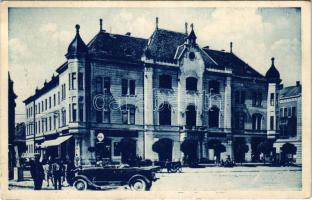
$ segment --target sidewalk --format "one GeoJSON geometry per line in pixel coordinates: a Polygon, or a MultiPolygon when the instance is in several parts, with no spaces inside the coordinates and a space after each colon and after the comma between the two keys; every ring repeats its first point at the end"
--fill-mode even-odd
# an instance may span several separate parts
{"type": "MultiPolygon", "coordinates": [[[[9,180],[9,189],[13,189],[17,188],[22,189],[34,189],[34,183],[32,179],[26,178],[22,181],[19,181],[9,180]]],[[[43,181],[42,188],[42,190],[54,190],[54,188],[52,184],[50,183],[49,187],[47,186],[47,182],[45,181],[43,181]]],[[[71,188],[72,187],[65,184],[62,188],[63,189],[71,188]]]]}

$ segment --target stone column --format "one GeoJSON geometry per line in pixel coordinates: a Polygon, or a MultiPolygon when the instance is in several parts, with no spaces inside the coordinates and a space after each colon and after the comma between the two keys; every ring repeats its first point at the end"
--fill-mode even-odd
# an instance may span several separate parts
{"type": "MultiPolygon", "coordinates": [[[[90,130],[90,147],[96,148],[95,147],[95,130],[90,130]]],[[[95,160],[95,151],[93,152],[88,152],[92,155],[90,156],[92,160],[95,160]]]]}
{"type": "Polygon", "coordinates": [[[144,146],[144,140],[143,142],[144,136],[144,132],[142,131],[141,130],[138,134],[137,142],[136,145],[137,143],[136,152],[137,155],[142,157],[143,159],[144,157],[144,149],[145,151],[144,146]]]}
{"type": "Polygon", "coordinates": [[[229,129],[231,129],[231,97],[231,77],[226,77],[225,87],[224,102],[224,128],[229,129]]]}
{"type": "Polygon", "coordinates": [[[234,160],[233,145],[233,141],[232,140],[228,140],[225,146],[226,146],[226,156],[228,156],[229,155],[232,160],[234,160]]]}
{"type": "Polygon", "coordinates": [[[154,140],[154,136],[152,131],[146,131],[144,136],[145,152],[145,159],[149,159],[153,161],[157,159],[158,159],[158,157],[156,153],[152,150],[152,145],[153,145],[155,141],[154,140]]]}
{"type": "Polygon", "coordinates": [[[172,157],[173,161],[181,161],[181,157],[180,144],[181,146],[180,141],[176,140],[175,140],[173,142],[173,148],[172,157]]]}

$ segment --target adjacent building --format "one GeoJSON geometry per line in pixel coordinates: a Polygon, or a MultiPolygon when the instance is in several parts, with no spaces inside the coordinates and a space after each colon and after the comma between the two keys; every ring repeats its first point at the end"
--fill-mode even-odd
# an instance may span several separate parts
{"type": "Polygon", "coordinates": [[[159,28],[157,17],[155,29],[149,38],[137,38],[128,33],[124,35],[110,33],[103,29],[101,20],[98,34],[86,45],[79,33],[80,26],[76,24],[76,35],[69,45],[66,55],[67,61],[56,69],[56,73],[40,89],[36,89],[35,94],[24,100],[27,115],[26,124],[26,135],[27,153],[40,152],[47,156],[56,156],[71,160],[78,164],[90,164],[103,157],[119,162],[129,162],[136,157],[154,160],[195,160],[207,163],[215,158],[224,159],[228,156],[238,161],[260,162],[259,143],[276,137],[278,126],[278,90],[281,79],[272,59],[272,64],[264,77],[235,54],[231,42],[229,51],[209,49],[209,46],[201,47],[197,44],[197,38],[192,24],[189,32],[187,23],[183,32],[177,32],[159,28]]]}
{"type": "Polygon", "coordinates": [[[298,164],[302,164],[302,110],[301,112],[302,100],[301,93],[302,87],[299,81],[297,81],[296,85],[282,88],[280,88],[279,93],[279,132],[278,139],[275,141],[274,146],[279,160],[284,161],[288,159],[292,160],[298,164]]]}

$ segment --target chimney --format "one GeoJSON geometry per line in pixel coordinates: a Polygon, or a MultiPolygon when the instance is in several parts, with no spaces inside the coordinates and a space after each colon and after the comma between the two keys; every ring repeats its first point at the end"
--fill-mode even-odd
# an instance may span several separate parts
{"type": "Polygon", "coordinates": [[[128,32],[124,35],[128,36],[131,36],[131,32],[128,32]]]}
{"type": "Polygon", "coordinates": [[[298,86],[296,87],[301,86],[300,81],[296,81],[296,86],[298,86]]]}
{"type": "Polygon", "coordinates": [[[156,17],[156,30],[158,30],[158,27],[159,21],[158,17],[156,17]]]}
{"type": "Polygon", "coordinates": [[[233,46],[233,44],[234,43],[230,42],[230,53],[232,53],[232,52],[233,48],[232,50],[233,46]]]}
{"type": "Polygon", "coordinates": [[[210,48],[207,44],[207,46],[203,47],[205,49],[209,49],[210,48]]]}
{"type": "Polygon", "coordinates": [[[102,19],[98,20],[100,21],[100,31],[104,30],[103,29],[102,22],[104,21],[102,19]]]}
{"type": "Polygon", "coordinates": [[[188,35],[188,24],[189,23],[185,22],[185,34],[188,35]]]}

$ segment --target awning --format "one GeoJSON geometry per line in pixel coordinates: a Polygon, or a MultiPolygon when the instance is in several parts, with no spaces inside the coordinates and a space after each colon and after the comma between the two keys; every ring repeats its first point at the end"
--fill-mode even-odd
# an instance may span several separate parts
{"type": "Polygon", "coordinates": [[[72,135],[67,135],[69,136],[62,136],[57,138],[53,140],[49,140],[45,141],[40,145],[42,147],[40,148],[52,147],[50,146],[55,146],[59,145],[72,137],[72,135]]]}

